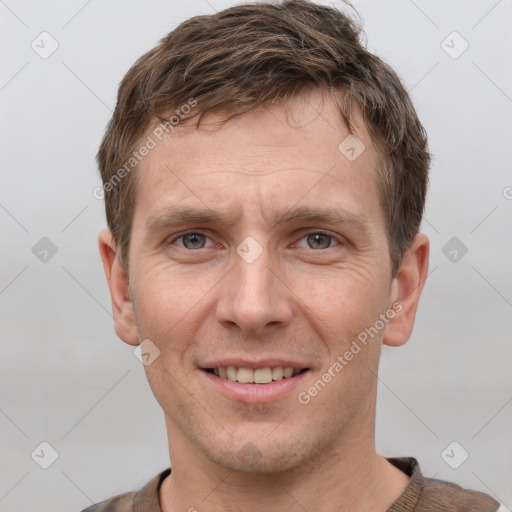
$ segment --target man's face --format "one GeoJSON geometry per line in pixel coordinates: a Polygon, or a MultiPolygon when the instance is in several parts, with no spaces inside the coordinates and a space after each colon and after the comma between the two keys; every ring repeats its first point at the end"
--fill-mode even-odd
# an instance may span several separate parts
{"type": "Polygon", "coordinates": [[[130,248],[129,288],[139,340],[149,339],[161,353],[146,369],[151,388],[165,413],[173,457],[173,442],[227,468],[247,471],[286,470],[327,451],[350,448],[341,441],[372,435],[377,369],[383,330],[370,338],[348,362],[343,356],[362,332],[373,326],[391,304],[391,278],[385,220],[377,189],[377,172],[379,157],[359,117],[355,114],[356,135],[366,148],[355,160],[349,146],[344,153],[337,148],[349,134],[335,105],[316,94],[295,103],[287,118],[283,107],[250,113],[210,131],[185,130],[181,136],[167,137],[141,162],[130,248]],[[331,380],[313,392],[307,392],[330,368],[331,380]],[[237,383],[224,376],[225,370],[232,379],[268,381],[270,375],[277,379],[269,383],[237,383]],[[279,380],[283,367],[293,367],[302,373],[279,380]],[[334,365],[340,355],[345,362],[341,367],[334,365]]]}

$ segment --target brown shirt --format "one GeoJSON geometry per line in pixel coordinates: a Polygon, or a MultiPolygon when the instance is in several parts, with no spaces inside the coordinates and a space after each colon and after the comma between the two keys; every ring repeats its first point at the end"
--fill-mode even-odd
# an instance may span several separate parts
{"type": "MultiPolygon", "coordinates": [[[[387,458],[388,461],[411,477],[406,489],[386,512],[497,512],[500,506],[499,502],[484,493],[464,489],[453,483],[423,477],[417,460],[411,456],[402,458],[387,458]]],[[[159,501],[159,489],[162,482],[170,473],[172,469],[168,468],[156,476],[140,490],[123,494],[89,507],[81,512],[161,512],[159,501]]]]}

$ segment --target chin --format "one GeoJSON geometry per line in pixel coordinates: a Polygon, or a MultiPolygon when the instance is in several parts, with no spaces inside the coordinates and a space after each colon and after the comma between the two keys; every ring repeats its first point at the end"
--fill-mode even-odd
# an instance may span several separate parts
{"type": "Polygon", "coordinates": [[[284,438],[280,439],[278,435],[260,436],[238,436],[223,445],[214,443],[215,446],[201,446],[202,450],[212,462],[229,470],[241,473],[266,474],[285,472],[293,470],[313,459],[318,452],[319,446],[309,440],[307,436],[301,437],[296,434],[295,438],[290,436],[290,432],[283,432],[284,438]]]}
{"type": "Polygon", "coordinates": [[[290,452],[286,450],[276,450],[274,446],[269,450],[261,450],[257,448],[250,442],[248,442],[237,452],[230,451],[222,452],[217,451],[210,454],[211,460],[217,464],[227,469],[240,473],[261,474],[269,474],[289,471],[294,469],[300,464],[301,460],[300,454],[290,452]]]}

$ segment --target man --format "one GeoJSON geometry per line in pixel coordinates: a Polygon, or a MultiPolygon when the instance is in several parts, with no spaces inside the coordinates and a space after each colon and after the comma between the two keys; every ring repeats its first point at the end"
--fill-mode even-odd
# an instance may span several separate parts
{"type": "Polygon", "coordinates": [[[343,511],[497,511],[500,505],[491,497],[450,483],[424,478],[414,457],[384,458],[376,453],[374,438],[378,363],[382,344],[399,347],[409,339],[428,266],[429,242],[419,230],[424,205],[430,159],[425,132],[397,75],[385,64],[363,48],[356,23],[335,9],[301,0],[243,5],[185,21],[132,67],[120,85],[117,105],[98,154],[109,230],[100,233],[99,246],[110,290],[117,335],[129,345],[139,345],[150,385],[165,414],[171,466],[138,491],[127,493],[86,509],[106,511],[343,511]]]}

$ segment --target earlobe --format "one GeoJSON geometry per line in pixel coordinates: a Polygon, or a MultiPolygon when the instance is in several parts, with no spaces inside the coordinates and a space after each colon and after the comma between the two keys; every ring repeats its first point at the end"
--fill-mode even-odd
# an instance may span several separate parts
{"type": "Polygon", "coordinates": [[[427,276],[429,256],[429,241],[425,234],[419,233],[414,239],[409,249],[404,256],[397,274],[392,284],[390,297],[391,301],[390,308],[394,304],[398,305],[394,307],[396,314],[386,327],[383,338],[383,343],[390,346],[400,346],[407,342],[412,332],[416,313],[421,293],[427,276]]]}
{"type": "Polygon", "coordinates": [[[139,342],[134,317],[133,304],[130,297],[129,282],[128,277],[119,263],[116,245],[111,232],[107,229],[100,232],[98,240],[100,253],[111,297],[113,316],[117,335],[125,342],[131,345],[138,345],[139,342]]]}

